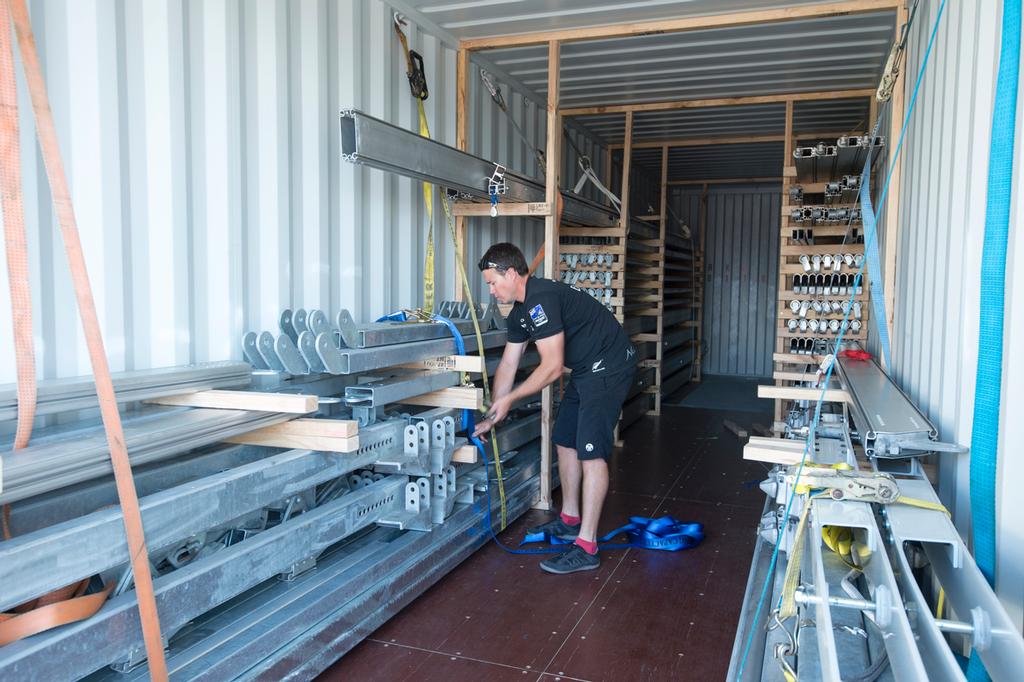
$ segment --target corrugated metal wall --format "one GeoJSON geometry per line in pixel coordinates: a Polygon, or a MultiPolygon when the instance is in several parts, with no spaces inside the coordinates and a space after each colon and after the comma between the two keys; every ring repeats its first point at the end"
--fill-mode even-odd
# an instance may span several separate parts
{"type": "Polygon", "coordinates": [[[706,350],[702,360],[702,372],[710,374],[757,377],[771,376],[775,330],[781,196],[776,187],[760,189],[755,186],[710,186],[708,193],[705,260],[705,293],[703,335],[706,350]]]}
{"type": "MultiPolygon", "coordinates": [[[[354,107],[412,130],[417,128],[416,108],[404,76],[405,64],[392,28],[392,9],[380,0],[273,0],[35,1],[30,6],[111,365],[115,371],[241,357],[239,339],[245,330],[275,329],[280,310],[290,307],[349,308],[359,320],[420,302],[426,223],[418,182],[340,162],[336,115],[341,107],[354,107]]],[[[87,374],[89,367],[61,244],[27,106],[21,113],[26,215],[30,244],[39,375],[48,378],[87,374]]],[[[432,93],[425,106],[435,139],[455,144],[455,50],[411,24],[407,30],[411,47],[423,55],[432,93]]],[[[518,170],[535,171],[533,158],[481,86],[474,70],[471,89],[470,150],[518,170]]],[[[467,259],[471,265],[490,241],[509,238],[531,255],[542,241],[542,221],[505,220],[477,220],[468,238],[467,259]]],[[[512,113],[540,147],[544,139],[543,109],[499,80],[512,113]]],[[[436,208],[438,295],[451,298],[455,290],[454,262],[443,214],[436,208]]],[[[11,320],[4,259],[0,279],[0,347],[10,348],[11,320]]],[[[14,381],[13,354],[0,355],[0,383],[14,381]]],[[[592,140],[579,140],[597,164],[604,159],[592,140]]],[[[574,167],[570,149],[564,164],[574,167]]]]}
{"type": "MultiPolygon", "coordinates": [[[[978,346],[979,277],[984,226],[992,110],[1000,37],[1000,3],[990,0],[977,3],[948,3],[906,140],[901,191],[893,355],[894,373],[899,383],[936,424],[944,440],[970,444],[978,346]]],[[[998,504],[997,589],[1019,628],[1024,620],[1024,545],[1020,541],[1019,523],[1024,516],[1024,461],[1019,452],[1024,436],[1024,422],[1019,417],[1024,404],[1024,275],[1016,264],[1024,262],[1024,140],[1021,104],[1018,100],[1015,172],[1007,268],[998,504]]],[[[940,496],[953,509],[958,528],[967,536],[969,525],[969,456],[940,455],[940,496]]],[[[917,74],[939,3],[922,3],[911,40],[906,73],[910,82],[917,74]]]]}

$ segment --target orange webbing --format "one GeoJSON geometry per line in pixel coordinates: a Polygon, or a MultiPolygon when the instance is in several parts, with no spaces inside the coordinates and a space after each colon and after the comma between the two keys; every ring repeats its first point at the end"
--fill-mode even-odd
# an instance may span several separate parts
{"type": "MultiPolygon", "coordinates": [[[[20,449],[28,445],[31,435],[36,406],[37,391],[33,339],[32,311],[28,256],[21,185],[20,143],[16,83],[12,47],[10,43],[10,22],[9,9],[5,3],[0,3],[0,69],[0,186],[4,224],[4,232],[13,324],[15,357],[17,373],[17,395],[18,407],[17,426],[13,448],[20,449]]],[[[3,537],[10,538],[8,505],[4,505],[2,513],[3,537]]]]}
{"type": "Polygon", "coordinates": [[[34,111],[39,142],[68,259],[70,270],[96,385],[100,409],[110,451],[118,496],[122,510],[151,680],[164,680],[168,678],[148,556],[136,491],[99,323],[53,120],[25,0],[9,0],[27,84],[34,111]]]}

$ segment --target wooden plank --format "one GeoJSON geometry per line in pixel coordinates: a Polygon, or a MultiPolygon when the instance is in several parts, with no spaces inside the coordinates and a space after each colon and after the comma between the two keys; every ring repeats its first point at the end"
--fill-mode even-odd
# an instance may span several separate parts
{"type": "Polygon", "coordinates": [[[811,382],[815,382],[817,379],[816,371],[797,372],[779,371],[774,371],[772,376],[773,380],[780,381],[811,382]]]}
{"type": "MultiPolygon", "coordinates": [[[[546,122],[546,171],[545,175],[546,189],[545,200],[553,206],[558,199],[562,140],[562,120],[559,112],[560,104],[560,42],[553,40],[548,43],[548,58],[547,62],[548,80],[546,122]]],[[[541,411],[541,448],[540,493],[534,508],[545,510],[552,509],[552,437],[554,412],[553,407],[553,387],[549,385],[542,390],[541,411]]],[[[553,215],[546,218],[544,241],[546,252],[544,268],[545,278],[554,279],[559,261],[558,250],[559,246],[557,218],[553,215]]]]}
{"type": "Polygon", "coordinates": [[[630,217],[630,198],[629,194],[630,188],[631,163],[633,128],[633,111],[627,111],[625,118],[624,145],[623,150],[623,163],[620,193],[620,227],[624,232],[628,230],[630,217]]]}
{"type": "Polygon", "coordinates": [[[349,438],[359,435],[358,421],[352,420],[317,418],[298,418],[259,429],[248,433],[262,432],[263,433],[302,437],[341,438],[349,438]]]}
{"type": "MultiPolygon", "coordinates": [[[[864,254],[864,244],[850,244],[845,244],[823,245],[819,244],[807,245],[793,244],[780,246],[780,256],[821,255],[848,254],[864,254]]],[[[844,262],[843,271],[849,271],[844,262]]]]}
{"type": "MultiPolygon", "coordinates": [[[[667,101],[641,104],[609,105],[589,107],[567,108],[562,110],[563,116],[582,116],[613,113],[667,111],[696,108],[731,106],[799,101],[815,101],[872,97],[875,89],[852,89],[850,90],[781,94],[775,95],[728,97],[707,99],[667,101]]],[[[795,177],[795,166],[791,166],[794,170],[793,177],[795,177]]]]}
{"type": "Polygon", "coordinates": [[[723,420],[723,424],[727,430],[733,433],[738,438],[742,439],[747,438],[749,434],[746,429],[742,428],[730,420],[723,420]]]}
{"type": "Polygon", "coordinates": [[[897,5],[897,0],[853,0],[814,5],[655,20],[589,27],[560,29],[521,34],[486,37],[462,40],[459,47],[472,50],[542,44],[551,41],[574,41],[613,38],[640,35],[672,33],[695,30],[768,23],[869,12],[890,9],[897,5]]]}
{"type": "MultiPolygon", "coordinates": [[[[516,203],[505,202],[500,202],[494,206],[498,216],[547,216],[551,211],[551,204],[544,202],[516,203]]],[[[453,215],[460,216],[479,216],[490,217],[492,206],[488,203],[456,202],[451,205],[453,215]]]]}
{"type": "Polygon", "coordinates": [[[457,386],[459,387],[451,387],[418,396],[403,399],[399,402],[403,404],[421,405],[435,407],[457,408],[481,410],[483,406],[483,392],[481,388],[457,386]]]}
{"type": "Polygon", "coordinates": [[[397,367],[413,369],[454,371],[476,373],[483,373],[485,366],[485,359],[479,356],[470,356],[450,355],[424,359],[419,361],[397,365],[397,367]]]}
{"type": "Polygon", "coordinates": [[[805,446],[804,442],[777,438],[764,438],[753,435],[743,447],[743,459],[783,465],[797,464],[802,460],[805,446]],[[784,444],[793,443],[798,444],[799,450],[784,444]]]}
{"type": "MultiPolygon", "coordinates": [[[[893,330],[895,307],[896,274],[900,227],[899,209],[902,168],[902,156],[896,156],[896,146],[891,138],[887,145],[889,152],[889,167],[892,180],[885,205],[884,262],[882,266],[884,301],[887,319],[876,321],[886,325],[889,338],[893,338],[893,330]]],[[[895,87],[890,102],[890,129],[895,131],[904,119],[905,113],[905,91],[908,76],[904,74],[895,87]]],[[[900,35],[901,28],[907,20],[907,11],[905,3],[900,3],[897,8],[895,22],[895,35],[900,35]]],[[[885,361],[882,357],[881,365],[885,368],[885,361]]]]}
{"type": "Polygon", "coordinates": [[[452,463],[469,464],[476,464],[479,460],[479,450],[473,445],[464,445],[455,449],[451,460],[452,463]]]}
{"type": "Polygon", "coordinates": [[[615,237],[620,239],[625,237],[625,231],[620,227],[610,227],[606,228],[594,227],[568,227],[562,226],[559,230],[559,237],[599,237],[606,238],[615,237]]]}
{"type": "MultiPolygon", "coordinates": [[[[469,51],[463,48],[457,50],[456,69],[456,148],[463,151],[467,150],[468,118],[468,96],[469,51]]],[[[466,220],[464,216],[455,216],[455,259],[461,258],[465,264],[465,250],[466,240],[465,236],[466,220]]],[[[462,301],[467,283],[463,281],[462,270],[457,261],[454,265],[455,295],[455,300],[462,301]]]]}
{"type": "Polygon", "coordinates": [[[609,253],[618,255],[625,253],[626,248],[624,244],[612,245],[584,244],[565,244],[563,251],[566,253],[609,253]]]}
{"type": "Polygon", "coordinates": [[[820,355],[803,355],[788,353],[773,353],[773,362],[788,364],[819,364],[825,357],[820,355]]]}
{"type": "MultiPolygon", "coordinates": [[[[816,334],[809,330],[805,331],[799,331],[791,332],[787,329],[779,328],[777,336],[786,338],[805,337],[814,337],[826,339],[834,341],[838,335],[830,332],[826,334],[821,333],[820,331],[816,334]]],[[[860,332],[854,333],[849,330],[844,334],[844,340],[854,339],[863,341],[866,340],[866,328],[862,327],[860,332]]]]}
{"type": "MultiPolygon", "coordinates": [[[[758,385],[758,398],[793,400],[803,400],[816,401],[822,394],[822,389],[812,388],[758,385]]],[[[826,389],[824,393],[824,400],[828,402],[850,402],[850,395],[843,389],[826,389]]]]}
{"type": "Polygon", "coordinates": [[[661,342],[661,335],[657,333],[637,333],[639,334],[635,334],[630,338],[634,341],[643,342],[661,342]]]}
{"type": "Polygon", "coordinates": [[[226,442],[242,444],[298,449],[305,449],[328,452],[349,453],[357,451],[359,447],[358,427],[356,422],[348,420],[314,419],[299,419],[258,429],[226,439],[226,442]]]}
{"type": "Polygon", "coordinates": [[[201,408],[228,409],[296,414],[306,414],[318,410],[318,397],[313,395],[253,392],[247,391],[217,390],[209,390],[155,398],[145,401],[152,404],[201,408]]]}

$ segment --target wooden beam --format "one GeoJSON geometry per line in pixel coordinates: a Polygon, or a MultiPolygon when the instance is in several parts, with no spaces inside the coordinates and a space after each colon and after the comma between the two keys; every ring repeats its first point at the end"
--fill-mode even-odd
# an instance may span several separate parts
{"type": "MultiPolygon", "coordinates": [[[[560,44],[556,39],[548,42],[548,88],[547,92],[545,172],[546,188],[546,201],[554,208],[559,198],[559,169],[561,165],[562,125],[560,111],[560,44]]],[[[541,413],[541,453],[540,494],[534,508],[549,510],[552,505],[552,443],[554,410],[553,403],[553,387],[549,385],[542,390],[541,413]]],[[[559,258],[558,253],[558,217],[549,214],[545,219],[545,245],[544,278],[557,279],[559,258]]]]}
{"type": "MultiPolygon", "coordinates": [[[[780,386],[758,385],[757,398],[788,400],[801,400],[816,401],[822,394],[822,390],[815,388],[792,387],[780,386]]],[[[850,402],[850,396],[844,389],[825,389],[824,394],[824,402],[850,402]]]]}
{"type": "Polygon", "coordinates": [[[624,23],[614,25],[564,29],[521,34],[467,39],[460,42],[460,48],[473,50],[541,44],[553,41],[565,42],[670,33],[707,29],[789,21],[821,17],[829,17],[877,11],[895,8],[900,0],[851,0],[844,2],[835,2],[783,8],[624,23]]]}
{"type": "Polygon", "coordinates": [[[479,356],[470,356],[450,355],[426,359],[414,362],[397,365],[397,367],[413,369],[453,371],[476,373],[483,373],[485,366],[485,359],[479,356]]]}
{"type": "MultiPolygon", "coordinates": [[[[667,145],[671,148],[749,143],[776,142],[784,140],[784,135],[780,134],[764,135],[732,136],[713,136],[693,138],[673,138],[654,140],[637,141],[633,143],[634,149],[645,148],[659,148],[667,145]]],[[[837,138],[847,134],[847,131],[841,132],[822,132],[800,133],[795,135],[795,139],[820,139],[837,138]]],[[[622,149],[622,143],[614,143],[609,145],[610,150],[622,149]]],[[[704,181],[689,181],[699,183],[704,181]]]]}
{"type": "Polygon", "coordinates": [[[464,445],[454,450],[451,460],[452,463],[469,464],[476,464],[479,460],[479,450],[473,445],[464,445]]]}
{"type": "Polygon", "coordinates": [[[216,390],[209,390],[150,399],[144,402],[159,405],[272,412],[295,414],[306,414],[318,410],[318,397],[313,395],[251,392],[247,391],[216,390]]]}
{"type": "MultiPolygon", "coordinates": [[[[456,148],[463,151],[467,151],[468,131],[468,89],[469,51],[461,48],[457,51],[456,68],[456,148]]],[[[455,259],[461,259],[465,265],[465,236],[466,220],[464,216],[456,214],[455,223],[455,259]]],[[[463,301],[465,284],[462,279],[462,269],[457,261],[455,265],[455,301],[463,301]]]]}
{"type": "Polygon", "coordinates": [[[739,426],[730,420],[724,420],[723,424],[727,430],[731,432],[739,439],[748,438],[749,434],[747,430],[739,426]]]}
{"type": "Polygon", "coordinates": [[[798,464],[802,459],[807,443],[797,440],[751,436],[743,449],[743,459],[786,465],[798,464]]]}
{"type": "Polygon", "coordinates": [[[849,89],[851,90],[778,94],[774,95],[748,96],[658,102],[648,103],[568,108],[561,110],[562,116],[581,116],[613,113],[663,111],[697,108],[803,101],[814,101],[870,97],[874,95],[874,89],[849,89]]]}
{"type": "MultiPolygon", "coordinates": [[[[887,320],[877,320],[878,324],[886,323],[889,339],[894,338],[895,288],[900,225],[899,213],[902,163],[902,156],[896,157],[895,133],[902,125],[905,114],[905,91],[907,82],[905,74],[893,90],[890,106],[890,137],[888,146],[889,152],[889,166],[892,177],[885,206],[885,233],[883,275],[884,302],[887,320]]],[[[895,35],[898,39],[902,26],[907,22],[907,10],[905,4],[901,2],[896,12],[895,35]]],[[[883,357],[880,361],[884,368],[885,362],[883,357]]]]}
{"type": "Polygon", "coordinates": [[[421,405],[435,407],[457,408],[479,410],[483,410],[483,392],[480,388],[460,386],[451,387],[418,396],[403,399],[399,402],[403,404],[421,405]]]}
{"type": "Polygon", "coordinates": [[[358,422],[350,420],[318,419],[298,419],[266,427],[228,438],[225,442],[253,445],[345,453],[355,452],[359,447],[358,422]]]}
{"type": "Polygon", "coordinates": [[[630,212],[629,198],[631,165],[633,118],[633,111],[627,111],[625,119],[625,142],[623,150],[622,179],[620,190],[620,199],[621,203],[620,216],[620,228],[624,231],[628,228],[630,212]]]}

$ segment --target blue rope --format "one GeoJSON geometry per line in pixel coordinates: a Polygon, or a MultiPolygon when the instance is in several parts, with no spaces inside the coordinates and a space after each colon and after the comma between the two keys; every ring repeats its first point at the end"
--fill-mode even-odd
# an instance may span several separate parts
{"type": "MultiPolygon", "coordinates": [[[[1004,0],[1001,33],[1001,46],[993,112],[987,191],[986,217],[981,269],[981,289],[979,315],[979,346],[970,461],[970,493],[975,561],[990,585],[994,585],[996,562],[996,512],[995,508],[1004,324],[1006,254],[1011,199],[1021,32],[1021,0],[1004,0]]],[[[975,648],[971,653],[966,676],[972,682],[990,679],[975,648]]]]}
{"type": "MultiPolygon", "coordinates": [[[[782,534],[785,528],[783,525],[779,530],[764,583],[759,598],[736,677],[741,678],[749,657],[755,631],[754,625],[762,611],[777,563],[782,534]]],[[[901,131],[900,138],[893,157],[894,160],[899,157],[908,126],[915,106],[946,2],[942,0],[927,46],[901,131]]],[[[828,389],[836,360],[828,366],[824,379],[824,384],[816,404],[814,418],[811,424],[801,460],[797,472],[797,481],[808,458],[810,446],[813,441],[825,394],[828,389]]],[[[836,343],[836,349],[841,347],[848,324],[848,320],[856,290],[862,280],[864,260],[855,275],[854,284],[836,343]]],[[[890,164],[887,177],[880,195],[879,205],[883,205],[892,177],[894,163],[890,164]]],[[[783,518],[788,520],[796,494],[795,486],[789,496],[783,518]]],[[[874,239],[874,234],[867,234],[865,247],[866,251],[874,239]]],[[[781,597],[776,607],[781,605],[781,597]]],[[[885,321],[879,321],[880,326],[885,321]]]]}

